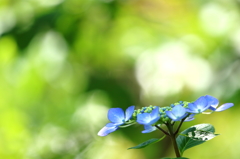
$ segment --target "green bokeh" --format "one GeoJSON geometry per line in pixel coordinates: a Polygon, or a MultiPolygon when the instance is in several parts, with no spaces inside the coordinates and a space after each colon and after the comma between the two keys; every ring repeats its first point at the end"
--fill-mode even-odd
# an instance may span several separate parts
{"type": "Polygon", "coordinates": [[[240,145],[239,133],[239,120],[240,72],[239,68],[240,46],[239,2],[235,0],[226,1],[222,0],[207,1],[203,0],[139,0],[4,0],[0,0],[0,158],[9,159],[154,159],[166,156],[175,157],[169,140],[165,139],[161,142],[140,150],[126,150],[148,139],[162,136],[161,132],[154,132],[150,134],[142,134],[142,126],[134,126],[117,131],[106,137],[100,137],[96,134],[107,122],[107,110],[112,107],[120,107],[124,109],[133,104],[138,108],[148,105],[166,106],[178,100],[195,101],[199,96],[207,94],[217,97],[221,103],[233,102],[236,106],[226,111],[209,115],[198,115],[195,120],[184,124],[182,129],[201,123],[211,123],[216,128],[216,132],[221,135],[204,144],[186,151],[184,155],[189,158],[198,159],[207,158],[230,159],[239,159],[240,153],[237,149],[240,145]]]}

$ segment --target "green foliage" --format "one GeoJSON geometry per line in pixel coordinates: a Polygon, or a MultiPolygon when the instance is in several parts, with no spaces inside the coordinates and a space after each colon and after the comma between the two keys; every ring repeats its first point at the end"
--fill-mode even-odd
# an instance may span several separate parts
{"type": "MultiPolygon", "coordinates": [[[[71,159],[78,156],[85,159],[114,158],[124,159],[151,158],[146,156],[160,154],[167,156],[169,151],[164,151],[171,147],[171,143],[164,149],[156,148],[138,153],[131,151],[127,154],[111,145],[103,147],[105,140],[97,140],[94,135],[107,120],[105,113],[110,107],[120,107],[124,109],[134,103],[140,106],[150,103],[163,106],[175,99],[195,98],[204,88],[221,95],[222,100],[230,100],[239,106],[240,100],[239,81],[240,71],[234,71],[239,65],[239,61],[236,57],[239,49],[239,23],[235,20],[240,10],[235,1],[210,1],[190,1],[148,1],[124,1],[102,0],[98,1],[80,0],[36,0],[32,1],[20,0],[0,0],[0,94],[1,98],[0,103],[0,158],[9,159],[29,158],[34,159],[44,158],[49,159],[71,159]],[[214,23],[223,21],[224,25],[214,23]],[[208,30],[209,25],[213,30],[208,30]],[[146,2],[151,4],[146,6],[146,2]]],[[[233,127],[235,132],[239,132],[238,123],[238,114],[240,107],[238,106],[230,113],[221,113],[221,117],[216,123],[211,117],[210,122],[221,130],[233,127]]],[[[235,144],[239,143],[238,133],[234,133],[230,136],[223,136],[223,141],[233,141],[226,153],[221,154],[218,159],[233,158],[240,155],[235,144]]],[[[129,137],[113,135],[114,141],[121,145],[126,145],[126,140],[131,139],[140,143],[141,139],[130,127],[121,132],[129,137]]],[[[203,148],[206,154],[211,153],[219,142],[213,142],[212,149],[203,148]]],[[[197,157],[195,152],[189,152],[191,158],[203,158],[200,153],[197,157]]],[[[196,122],[200,122],[201,118],[197,118],[196,122]]]]}
{"type": "Polygon", "coordinates": [[[177,138],[177,143],[181,154],[183,154],[184,151],[190,148],[198,145],[204,143],[204,142],[209,140],[213,138],[219,134],[214,134],[215,130],[213,126],[210,124],[197,124],[199,125],[195,125],[187,129],[180,133],[180,134],[177,138]]]}
{"type": "Polygon", "coordinates": [[[129,148],[127,149],[140,149],[146,147],[150,145],[158,142],[164,139],[166,136],[164,135],[163,137],[159,139],[157,138],[153,138],[146,141],[136,146],[129,148]]]}

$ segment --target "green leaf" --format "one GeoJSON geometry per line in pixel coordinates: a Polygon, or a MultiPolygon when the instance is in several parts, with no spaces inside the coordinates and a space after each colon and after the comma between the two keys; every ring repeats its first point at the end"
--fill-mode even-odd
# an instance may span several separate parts
{"type": "Polygon", "coordinates": [[[190,148],[203,143],[217,136],[219,134],[214,134],[215,130],[213,126],[210,124],[197,124],[199,125],[195,125],[187,129],[180,133],[176,140],[181,154],[183,154],[184,151],[190,148]]]}
{"type": "Polygon", "coordinates": [[[136,146],[129,148],[127,149],[140,149],[150,145],[158,142],[164,139],[166,136],[163,136],[163,137],[159,139],[157,138],[150,139],[136,146]]]}

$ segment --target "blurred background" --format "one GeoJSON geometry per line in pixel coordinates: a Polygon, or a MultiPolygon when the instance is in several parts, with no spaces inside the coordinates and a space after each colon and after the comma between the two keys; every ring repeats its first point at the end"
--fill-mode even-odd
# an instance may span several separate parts
{"type": "Polygon", "coordinates": [[[119,107],[125,109],[129,106],[134,105],[138,108],[150,105],[166,106],[177,101],[193,101],[203,95],[209,94],[219,99],[221,104],[228,102],[232,102],[236,105],[229,110],[209,115],[200,115],[194,120],[183,125],[182,130],[192,125],[203,123],[210,123],[215,126],[216,132],[221,135],[204,144],[186,151],[184,156],[194,159],[210,158],[227,159],[239,159],[240,153],[239,123],[240,87],[240,0],[102,0],[0,0],[0,158],[7,159],[156,159],[166,156],[175,157],[172,146],[168,139],[140,150],[126,150],[150,138],[159,138],[164,135],[158,130],[150,134],[142,134],[143,126],[137,125],[119,130],[105,137],[97,136],[98,131],[108,122],[107,115],[108,108],[119,107]]]}

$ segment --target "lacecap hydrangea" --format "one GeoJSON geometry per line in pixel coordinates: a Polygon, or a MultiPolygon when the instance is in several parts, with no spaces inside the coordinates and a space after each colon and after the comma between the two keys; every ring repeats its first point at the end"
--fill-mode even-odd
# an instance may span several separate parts
{"type": "Polygon", "coordinates": [[[214,112],[218,112],[223,111],[233,106],[233,103],[226,103],[220,106],[219,106],[219,100],[209,95],[199,97],[196,101],[192,102],[182,101],[177,102],[164,107],[155,106],[151,106],[143,107],[140,109],[135,109],[135,106],[131,106],[127,108],[125,112],[122,108],[110,108],[108,112],[108,118],[110,122],[105,125],[98,133],[99,136],[105,136],[121,128],[127,127],[137,123],[143,125],[144,129],[141,133],[149,133],[156,130],[157,128],[164,131],[161,127],[163,125],[172,124],[179,121],[182,122],[190,121],[194,120],[195,115],[200,113],[205,114],[210,114],[214,112]]]}

